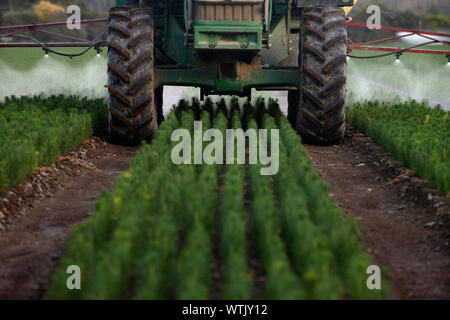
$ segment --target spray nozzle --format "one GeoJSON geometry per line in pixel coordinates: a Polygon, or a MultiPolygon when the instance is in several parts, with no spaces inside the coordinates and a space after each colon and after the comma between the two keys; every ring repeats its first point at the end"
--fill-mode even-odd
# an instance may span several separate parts
{"type": "Polygon", "coordinates": [[[45,57],[48,58],[49,56],[49,50],[44,48],[43,49],[45,53],[45,57]]]}
{"type": "Polygon", "coordinates": [[[97,53],[97,57],[100,57],[100,53],[104,51],[99,47],[94,48],[96,49],[97,53]]]}
{"type": "Polygon", "coordinates": [[[402,52],[398,52],[395,54],[396,58],[396,63],[400,63],[400,57],[402,54],[402,52]]]}

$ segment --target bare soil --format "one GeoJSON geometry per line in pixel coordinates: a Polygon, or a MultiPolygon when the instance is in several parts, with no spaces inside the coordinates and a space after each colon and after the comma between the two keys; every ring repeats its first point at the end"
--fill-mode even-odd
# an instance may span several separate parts
{"type": "Polygon", "coordinates": [[[47,286],[49,278],[59,259],[63,254],[66,241],[73,227],[84,220],[92,210],[102,190],[112,188],[119,174],[128,168],[130,159],[135,155],[137,148],[111,145],[95,137],[85,141],[79,148],[50,166],[39,168],[32,174],[0,196],[0,208],[2,215],[0,222],[0,299],[40,299],[47,286]]]}
{"type": "Polygon", "coordinates": [[[213,248],[211,263],[211,285],[209,295],[212,299],[217,300],[223,299],[223,295],[224,269],[224,263],[221,252],[221,247],[220,238],[221,230],[220,225],[222,210],[222,205],[223,193],[225,181],[226,170],[226,166],[222,166],[219,178],[217,189],[217,197],[216,206],[214,214],[213,248]]]}
{"type": "MultiPolygon", "coordinates": [[[[253,281],[252,296],[252,300],[263,300],[266,286],[266,276],[258,250],[254,232],[253,207],[252,205],[253,201],[250,184],[250,178],[249,165],[246,164],[244,180],[244,209],[246,213],[246,229],[247,251],[247,261],[253,281]]],[[[248,148],[246,151],[248,156],[248,148]]]]}
{"type": "Polygon", "coordinates": [[[387,270],[393,299],[450,299],[450,250],[449,246],[450,234],[450,199],[441,194],[426,181],[417,177],[413,171],[409,170],[368,137],[349,127],[343,144],[339,146],[322,147],[314,146],[305,146],[317,172],[329,184],[331,197],[335,197],[335,202],[343,211],[352,216],[359,222],[360,234],[367,252],[372,256],[375,263],[387,270]]]}

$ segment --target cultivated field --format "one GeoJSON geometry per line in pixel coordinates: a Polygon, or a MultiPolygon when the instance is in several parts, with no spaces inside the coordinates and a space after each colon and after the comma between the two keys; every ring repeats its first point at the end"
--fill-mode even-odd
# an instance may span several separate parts
{"type": "Polygon", "coordinates": [[[249,102],[228,97],[226,102],[218,97],[203,103],[190,98],[198,93],[192,89],[165,88],[165,118],[154,140],[135,147],[115,146],[107,138],[106,69],[104,54],[97,58],[95,52],[81,59],[45,58],[41,49],[0,49],[0,69],[11,79],[0,87],[0,234],[0,298],[102,299],[326,299],[449,298],[450,167],[448,158],[450,145],[448,111],[414,101],[403,101],[386,93],[404,91],[448,103],[447,84],[450,70],[441,58],[432,56],[422,64],[405,53],[400,66],[391,60],[366,64],[352,59],[349,63],[349,108],[347,114],[347,133],[341,146],[305,146],[285,117],[286,99],[281,93],[278,103],[263,94],[249,102]],[[174,164],[171,159],[173,130],[183,128],[193,133],[194,120],[202,120],[203,130],[217,127],[223,134],[227,128],[279,129],[279,171],[273,176],[260,175],[263,165],[212,165],[174,164]],[[66,290],[68,265],[79,265],[83,271],[82,290],[66,290]],[[366,283],[370,264],[382,269],[381,290],[369,290],[366,283]],[[434,70],[436,78],[423,77],[415,87],[404,79],[419,79],[428,70],[434,70]],[[365,77],[384,85],[375,89],[363,81],[365,77]],[[399,67],[407,71],[392,75],[399,67]],[[15,94],[22,98],[5,98],[15,94]]]}
{"type": "Polygon", "coordinates": [[[0,129],[2,136],[0,143],[0,192],[13,185],[32,172],[38,166],[48,165],[77,147],[86,139],[105,127],[107,114],[103,100],[96,100],[92,101],[73,97],[54,96],[46,99],[36,98],[7,98],[4,104],[0,104],[0,129]]]}
{"type": "Polygon", "coordinates": [[[230,123],[220,110],[216,116],[206,111],[176,111],[171,113],[151,145],[143,147],[132,163],[130,170],[123,174],[113,192],[102,196],[91,219],[76,229],[47,297],[56,299],[63,298],[122,299],[129,291],[133,292],[132,298],[161,299],[172,297],[183,299],[206,299],[216,294],[211,287],[222,287],[221,299],[251,299],[254,293],[269,299],[354,299],[386,297],[387,291],[369,291],[364,280],[370,260],[363,252],[358,242],[354,220],[344,217],[330,199],[326,185],[318,179],[296,133],[274,104],[271,109],[272,115],[264,111],[264,105],[259,104],[254,111],[248,104],[241,118],[239,107],[233,109],[230,123]],[[170,154],[174,143],[170,140],[171,133],[179,126],[193,131],[193,119],[201,120],[205,130],[211,125],[225,133],[225,128],[281,128],[280,173],[273,178],[261,175],[259,166],[186,165],[177,167],[172,164],[170,154]],[[83,269],[92,271],[83,278],[83,292],[69,292],[66,287],[66,268],[76,263],[83,269]],[[264,288],[254,288],[256,273],[249,265],[250,259],[257,259],[265,275],[264,288]],[[221,283],[212,284],[210,264],[221,265],[221,283]],[[256,247],[256,252],[247,252],[249,247],[256,247]]]}
{"type": "Polygon", "coordinates": [[[445,194],[450,192],[450,122],[448,112],[439,108],[431,109],[426,105],[415,102],[395,104],[382,103],[376,102],[358,103],[348,110],[348,122],[354,124],[356,128],[372,137],[375,141],[384,147],[407,166],[411,168],[419,175],[426,178],[437,188],[445,194]]]}

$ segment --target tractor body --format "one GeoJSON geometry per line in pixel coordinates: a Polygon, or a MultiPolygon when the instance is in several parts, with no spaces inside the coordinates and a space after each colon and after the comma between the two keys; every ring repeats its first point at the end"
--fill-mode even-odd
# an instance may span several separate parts
{"type": "MultiPolygon", "coordinates": [[[[155,72],[158,86],[165,85],[195,86],[201,88],[204,93],[247,95],[251,88],[279,90],[286,90],[300,87],[297,71],[298,61],[298,40],[294,41],[300,30],[302,8],[306,6],[330,5],[335,6],[352,6],[354,1],[344,0],[305,0],[299,1],[267,0],[167,0],[165,1],[155,1],[150,5],[153,9],[155,31],[162,36],[155,38],[155,47],[164,58],[157,62],[155,72]]],[[[119,1],[118,5],[127,4],[127,0],[119,1]]]]}
{"type": "MultiPolygon", "coordinates": [[[[326,39],[326,28],[333,28],[333,20],[346,32],[346,28],[340,17],[327,22],[328,17],[341,12],[345,16],[341,7],[353,5],[354,0],[159,0],[117,0],[117,6],[111,11],[109,32],[114,40],[121,28],[126,28],[121,22],[120,15],[127,15],[128,10],[152,9],[147,13],[151,18],[152,48],[151,79],[154,92],[152,100],[157,113],[162,112],[158,106],[162,104],[162,95],[159,91],[164,85],[200,87],[202,96],[212,94],[229,94],[241,96],[250,96],[252,87],[261,90],[289,90],[291,103],[296,105],[292,110],[297,109],[301,103],[301,91],[305,81],[302,65],[302,50],[305,40],[302,33],[313,28],[317,22],[324,32],[320,30],[315,35],[323,44],[334,39],[326,39]],[[312,25],[304,29],[306,12],[312,25]]],[[[112,100],[118,99],[122,101],[127,92],[118,93],[115,86],[118,73],[124,72],[123,67],[131,67],[125,64],[121,68],[117,66],[118,61],[114,55],[120,55],[117,45],[108,46],[111,52],[109,64],[110,72],[114,73],[109,85],[113,87],[112,100]]],[[[133,97],[129,97],[129,105],[115,110],[117,122],[124,130],[119,136],[133,136],[119,118],[124,117],[128,119],[130,110],[137,107],[138,102],[132,102],[133,97]]],[[[291,113],[290,120],[296,128],[301,114],[296,110],[291,113]]],[[[318,57],[323,67],[330,62],[326,56],[323,60],[319,52],[318,57]]],[[[312,69],[311,76],[320,82],[325,81],[312,69]]],[[[337,41],[347,41],[336,32],[337,41]]],[[[133,13],[129,13],[129,21],[132,21],[133,13]]],[[[137,139],[145,137],[137,133],[137,139]]],[[[130,29],[131,38],[134,31],[130,29]]]]}

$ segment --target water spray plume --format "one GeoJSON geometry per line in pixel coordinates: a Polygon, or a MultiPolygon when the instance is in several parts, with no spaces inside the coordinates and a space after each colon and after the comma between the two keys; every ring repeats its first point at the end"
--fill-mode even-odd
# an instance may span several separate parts
{"type": "Polygon", "coordinates": [[[76,67],[71,66],[68,60],[49,59],[44,54],[40,61],[27,70],[19,70],[12,68],[0,60],[0,68],[2,76],[10,81],[0,84],[0,103],[7,97],[12,95],[21,96],[31,96],[40,94],[47,96],[54,94],[75,95],[80,97],[97,98],[107,97],[107,90],[103,87],[107,82],[107,65],[106,60],[101,55],[99,59],[94,57],[89,61],[76,67]]]}
{"type": "Polygon", "coordinates": [[[450,110],[450,105],[446,91],[446,86],[445,82],[448,77],[450,69],[450,64],[444,68],[444,60],[439,63],[432,59],[427,60],[427,56],[417,55],[416,60],[400,59],[401,60],[393,59],[388,63],[377,62],[373,61],[366,62],[353,59],[348,68],[348,101],[349,105],[366,100],[374,100],[385,101],[393,104],[410,99],[414,99],[417,101],[428,100],[429,106],[434,106],[439,104],[446,110],[450,110]]]}

